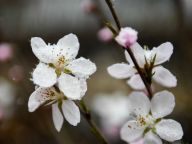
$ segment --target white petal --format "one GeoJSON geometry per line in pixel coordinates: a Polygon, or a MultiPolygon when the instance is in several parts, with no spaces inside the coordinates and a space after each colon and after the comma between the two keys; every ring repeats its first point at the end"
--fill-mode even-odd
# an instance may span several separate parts
{"type": "Polygon", "coordinates": [[[36,89],[31,95],[28,102],[28,108],[29,112],[33,112],[34,111],[40,106],[46,102],[48,100],[53,100],[54,98],[54,96],[49,94],[53,94],[54,92],[54,88],[44,88],[40,87],[36,89]]]}
{"type": "Polygon", "coordinates": [[[128,52],[127,51],[126,49],[124,52],[126,60],[127,60],[129,64],[133,64],[133,62],[128,52]]]}
{"type": "Polygon", "coordinates": [[[130,121],[129,121],[123,125],[123,127],[121,129],[120,133],[121,139],[129,143],[130,142],[136,141],[137,140],[142,137],[144,131],[144,127],[143,127],[136,122],[138,121],[132,120],[130,121]]]}
{"type": "Polygon", "coordinates": [[[64,120],[63,116],[61,112],[58,107],[58,103],[56,103],[52,105],[52,114],[53,122],[55,127],[58,132],[61,130],[64,120]]]}
{"type": "Polygon", "coordinates": [[[79,42],[77,36],[74,34],[69,34],[65,36],[58,41],[57,45],[61,50],[62,48],[62,52],[63,52],[65,58],[68,59],[72,59],[76,57],[78,53],[79,49],[79,42]]]}
{"type": "Polygon", "coordinates": [[[153,79],[159,84],[166,87],[175,87],[177,84],[177,80],[175,76],[168,70],[161,66],[157,66],[159,67],[155,67],[153,70],[153,72],[155,72],[154,76],[153,74],[153,79]]]}
{"type": "Polygon", "coordinates": [[[152,132],[150,130],[149,132],[145,134],[144,139],[144,144],[162,144],[162,140],[158,137],[160,136],[158,136],[152,132]]]}
{"type": "Polygon", "coordinates": [[[64,116],[69,123],[74,126],[76,126],[80,121],[80,113],[79,109],[73,101],[69,100],[64,100],[62,106],[62,108],[64,116]]]}
{"type": "Polygon", "coordinates": [[[166,91],[162,91],[157,93],[153,96],[153,97],[151,101],[151,110],[153,117],[158,118],[162,118],[170,114],[173,110],[175,106],[175,100],[174,95],[170,92],[166,91]]]}
{"type": "Polygon", "coordinates": [[[54,56],[54,52],[55,46],[48,45],[43,41],[44,40],[38,37],[33,37],[31,40],[31,44],[32,50],[35,55],[41,62],[48,63],[54,63],[55,60],[56,62],[57,57],[55,54],[54,56]]]}
{"type": "Polygon", "coordinates": [[[92,62],[89,60],[82,57],[77,59],[76,59],[70,62],[68,66],[67,67],[68,69],[72,71],[73,74],[77,76],[82,78],[83,77],[87,78],[91,75],[96,71],[96,65],[92,62]]]}
{"type": "Polygon", "coordinates": [[[133,66],[127,64],[121,63],[117,63],[119,64],[114,64],[108,67],[107,70],[109,74],[113,77],[118,79],[122,79],[127,78],[133,75],[136,71],[133,67],[133,66]]]}
{"type": "Polygon", "coordinates": [[[74,100],[80,100],[81,98],[81,91],[82,93],[81,83],[79,79],[75,77],[68,74],[62,73],[58,80],[58,84],[59,88],[64,94],[67,98],[74,100]]]}
{"type": "Polygon", "coordinates": [[[155,127],[156,129],[157,134],[163,139],[167,141],[172,142],[178,140],[180,140],[181,139],[183,135],[183,131],[181,126],[180,123],[179,123],[176,121],[170,119],[166,120],[162,119],[164,120],[162,120],[158,123],[157,123],[155,127]]]}
{"type": "Polygon", "coordinates": [[[80,92],[81,98],[80,99],[84,96],[87,90],[87,83],[85,79],[80,79],[80,81],[81,93],[80,92]]]}
{"type": "Polygon", "coordinates": [[[150,108],[150,104],[151,106],[149,98],[142,92],[133,92],[129,95],[129,99],[131,104],[132,110],[137,116],[141,115],[142,116],[147,116],[145,115],[149,114],[150,108]]]}
{"type": "MultiPolygon", "coordinates": [[[[137,43],[136,43],[132,45],[131,48],[132,51],[135,57],[137,62],[142,69],[145,63],[145,52],[143,48],[137,43]]],[[[131,58],[126,58],[129,59],[131,58]]]]}
{"type": "Polygon", "coordinates": [[[139,74],[135,74],[137,75],[133,75],[127,82],[127,83],[132,89],[141,90],[145,89],[145,86],[139,74]]]}
{"type": "Polygon", "coordinates": [[[157,65],[165,62],[169,60],[173,52],[173,46],[170,42],[166,42],[162,44],[156,48],[154,48],[153,47],[152,52],[154,56],[156,53],[155,65],[157,65]]]}
{"type": "Polygon", "coordinates": [[[39,63],[35,69],[32,74],[32,79],[34,83],[42,87],[49,87],[53,86],[56,82],[57,80],[57,76],[54,69],[43,63],[39,63]]]}

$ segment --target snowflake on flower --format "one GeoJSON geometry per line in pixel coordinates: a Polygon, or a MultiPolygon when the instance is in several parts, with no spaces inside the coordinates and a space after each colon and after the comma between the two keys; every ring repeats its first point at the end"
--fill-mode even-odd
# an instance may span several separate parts
{"type": "Polygon", "coordinates": [[[162,139],[167,140],[165,141],[172,142],[181,139],[183,135],[183,131],[181,125],[177,122],[175,120],[169,119],[164,119],[162,118],[170,114],[173,110],[175,105],[175,101],[174,96],[173,94],[167,91],[162,91],[155,94],[150,102],[149,98],[143,93],[141,92],[132,92],[130,96],[129,95],[129,100],[130,100],[133,112],[133,119],[128,121],[122,128],[121,131],[121,138],[125,141],[129,143],[131,143],[135,141],[137,141],[143,137],[144,143],[162,144],[162,139]]]}
{"type": "MultiPolygon", "coordinates": [[[[139,65],[142,70],[148,77],[152,77],[152,80],[161,85],[167,87],[175,87],[177,84],[177,80],[175,76],[168,70],[162,66],[159,64],[161,64],[169,60],[173,52],[173,47],[171,43],[170,42],[166,42],[157,47],[155,47],[151,50],[150,50],[146,48],[144,49],[137,43],[134,44],[130,47],[139,65]]],[[[136,69],[131,58],[130,57],[127,51],[125,51],[125,55],[126,59],[128,62],[128,64],[124,63],[120,63],[114,64],[108,67],[108,73],[113,77],[120,79],[130,78],[127,82],[127,84],[131,86],[134,89],[143,90],[145,87],[141,79],[141,78],[136,69]]]]}
{"type": "Polygon", "coordinates": [[[31,41],[32,50],[35,55],[40,61],[40,62],[35,69],[32,74],[32,80],[38,87],[31,95],[29,99],[28,106],[30,112],[34,111],[40,106],[45,103],[52,104],[52,110],[53,120],[55,127],[59,132],[61,128],[63,123],[63,115],[69,123],[75,126],[80,120],[80,114],[79,109],[72,100],[81,100],[87,90],[87,85],[86,81],[89,76],[93,74],[96,70],[96,65],[89,60],[82,57],[77,59],[75,59],[78,53],[79,47],[79,43],[77,38],[75,34],[70,34],[65,36],[58,41],[56,45],[46,44],[41,38],[37,37],[32,38],[31,41]]]}

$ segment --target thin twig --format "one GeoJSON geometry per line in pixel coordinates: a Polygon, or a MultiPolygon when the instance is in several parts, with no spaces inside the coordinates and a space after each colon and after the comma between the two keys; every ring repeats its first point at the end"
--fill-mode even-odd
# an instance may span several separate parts
{"type": "MultiPolygon", "coordinates": [[[[152,93],[151,86],[147,81],[146,78],[143,73],[141,69],[138,64],[136,59],[130,48],[125,48],[123,46],[123,49],[125,49],[129,54],[139,74],[148,92],[148,95],[151,99],[153,95],[152,93]]],[[[121,29],[121,25],[115,10],[111,1],[112,0],[105,0],[111,12],[115,22],[118,28],[119,31],[121,29]]]]}
{"type": "Polygon", "coordinates": [[[101,142],[101,144],[108,144],[107,140],[105,138],[95,124],[92,120],[90,111],[88,109],[85,104],[83,100],[82,99],[80,103],[76,102],[78,101],[75,102],[79,108],[82,116],[83,116],[91,128],[91,129],[93,133],[101,142]]]}

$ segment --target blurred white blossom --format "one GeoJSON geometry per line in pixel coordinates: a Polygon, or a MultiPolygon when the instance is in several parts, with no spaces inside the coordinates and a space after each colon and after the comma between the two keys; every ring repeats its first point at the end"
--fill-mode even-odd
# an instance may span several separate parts
{"type": "Polygon", "coordinates": [[[130,113],[130,104],[126,95],[120,92],[116,92],[112,94],[98,94],[94,97],[92,107],[96,114],[100,117],[100,121],[102,126],[102,128],[106,134],[112,138],[114,138],[118,136],[120,131],[120,127],[127,121],[130,113]]]}
{"type": "Polygon", "coordinates": [[[2,78],[0,78],[0,119],[2,118],[6,118],[10,117],[13,113],[14,109],[15,95],[15,89],[11,83],[10,83],[6,80],[2,78]]]}
{"type": "MultiPolygon", "coordinates": [[[[144,70],[147,64],[149,68],[151,66],[152,66],[152,72],[151,70],[152,75],[152,79],[157,83],[163,86],[168,87],[175,87],[177,84],[177,80],[175,76],[168,70],[162,66],[159,64],[161,64],[169,60],[173,52],[173,47],[171,43],[170,42],[166,42],[157,47],[158,48],[154,47],[152,50],[144,49],[137,43],[136,43],[130,47],[140,67],[144,70]],[[154,64],[150,65],[151,64],[154,59],[154,64]]],[[[128,64],[124,63],[120,63],[114,64],[108,67],[108,72],[112,77],[120,79],[130,78],[127,82],[127,84],[131,86],[134,90],[135,89],[141,90],[145,88],[140,76],[137,72],[131,58],[130,57],[127,51],[125,51],[125,55],[126,59],[128,62],[128,64]]]]}
{"type": "Polygon", "coordinates": [[[134,118],[126,123],[124,125],[121,130],[120,135],[121,133],[121,138],[128,143],[133,142],[138,140],[144,136],[144,142],[147,144],[151,143],[156,144],[162,144],[161,138],[169,142],[172,142],[181,139],[183,135],[183,131],[181,125],[177,122],[175,120],[169,119],[164,119],[162,118],[170,114],[173,110],[175,106],[175,99],[173,94],[167,91],[162,91],[155,94],[150,102],[149,98],[144,93],[140,92],[132,92],[129,97],[129,102],[130,100],[132,111],[132,115],[136,118],[134,118]]]}

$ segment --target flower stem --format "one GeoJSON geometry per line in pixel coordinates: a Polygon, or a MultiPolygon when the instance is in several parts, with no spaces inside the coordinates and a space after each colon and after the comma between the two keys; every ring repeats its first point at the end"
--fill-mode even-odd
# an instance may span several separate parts
{"type": "Polygon", "coordinates": [[[91,128],[92,133],[101,141],[101,144],[108,144],[107,140],[105,138],[98,128],[97,127],[96,125],[92,120],[91,114],[84,102],[82,99],[79,103],[77,101],[76,103],[78,106],[82,115],[85,119],[91,128]]]}
{"type": "MultiPolygon", "coordinates": [[[[129,54],[139,74],[148,92],[149,99],[150,98],[152,98],[153,94],[152,95],[151,84],[147,82],[147,80],[138,64],[136,59],[130,48],[124,48],[123,46],[123,49],[127,51],[129,54]]],[[[115,22],[118,29],[119,32],[121,28],[121,25],[115,10],[113,4],[111,0],[105,0],[110,10],[115,22]]]]}

